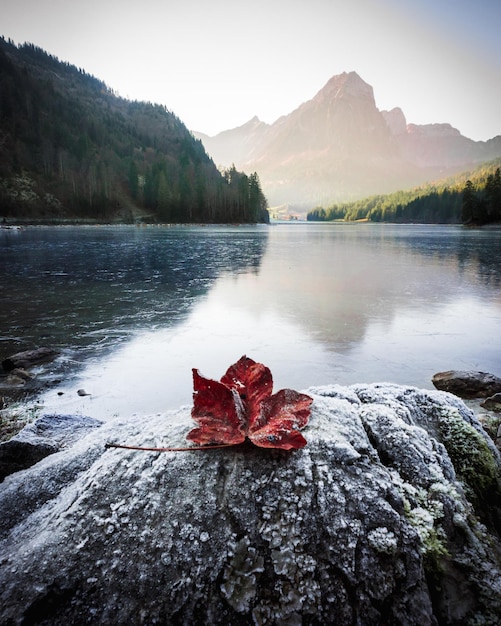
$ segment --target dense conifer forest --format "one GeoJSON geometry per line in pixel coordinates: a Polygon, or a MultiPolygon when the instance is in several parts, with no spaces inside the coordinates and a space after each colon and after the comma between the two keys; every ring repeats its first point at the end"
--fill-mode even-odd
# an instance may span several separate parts
{"type": "Polygon", "coordinates": [[[377,195],[354,202],[333,205],[327,208],[317,207],[308,213],[307,219],[311,221],[325,221],[342,220],[347,221],[368,220],[374,222],[413,223],[460,223],[478,225],[494,222],[501,222],[501,178],[500,174],[501,158],[494,161],[483,164],[473,171],[413,189],[385,195],[377,195]]]}
{"type": "Polygon", "coordinates": [[[17,45],[0,37],[0,217],[9,219],[42,220],[90,218],[100,221],[217,222],[262,222],[268,220],[267,205],[257,174],[248,176],[233,167],[223,173],[218,170],[202,145],[173,113],[160,105],[123,99],[98,79],[30,44],[17,45]]]}

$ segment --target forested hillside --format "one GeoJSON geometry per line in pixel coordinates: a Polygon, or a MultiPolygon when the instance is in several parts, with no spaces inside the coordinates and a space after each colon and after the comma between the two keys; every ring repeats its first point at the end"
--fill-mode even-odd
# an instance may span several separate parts
{"type": "Polygon", "coordinates": [[[308,213],[307,219],[311,221],[322,221],[343,220],[347,221],[366,220],[377,222],[410,223],[451,223],[482,224],[501,221],[501,158],[479,166],[474,170],[442,181],[408,190],[385,195],[376,195],[351,203],[335,204],[327,208],[317,207],[308,213]]]}
{"type": "Polygon", "coordinates": [[[182,122],[163,106],[141,102],[132,102],[119,97],[100,80],[30,44],[17,45],[0,38],[0,217],[34,219],[93,218],[99,220],[183,222],[267,222],[266,202],[256,173],[249,176],[232,168],[221,174],[207,154],[201,142],[195,139],[182,122]]]}

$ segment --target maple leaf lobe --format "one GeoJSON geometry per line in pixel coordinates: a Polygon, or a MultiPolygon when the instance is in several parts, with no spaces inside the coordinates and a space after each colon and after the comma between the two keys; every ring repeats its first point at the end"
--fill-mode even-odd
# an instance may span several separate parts
{"type": "Polygon", "coordinates": [[[197,370],[193,368],[193,381],[194,385],[192,417],[199,426],[191,431],[186,438],[195,443],[203,445],[214,444],[239,444],[247,437],[257,446],[269,448],[278,448],[287,450],[301,448],[306,445],[306,440],[299,431],[306,426],[310,413],[310,407],[313,401],[311,397],[291,389],[283,389],[272,395],[273,382],[271,372],[268,368],[244,355],[236,363],[229,367],[220,382],[203,377],[197,370]]]}
{"type": "Polygon", "coordinates": [[[250,425],[259,418],[260,408],[262,402],[272,394],[273,382],[271,371],[264,365],[256,362],[244,355],[234,365],[230,366],[224,376],[222,377],[221,382],[238,391],[239,394],[246,408],[247,416],[247,425],[250,425]]]}
{"type": "Polygon", "coordinates": [[[187,436],[188,440],[201,445],[216,444],[235,444],[243,442],[245,438],[244,428],[245,424],[242,408],[237,403],[234,392],[225,385],[217,381],[205,378],[197,370],[192,369],[194,390],[193,397],[194,402],[191,415],[199,427],[192,430],[187,436]]]}

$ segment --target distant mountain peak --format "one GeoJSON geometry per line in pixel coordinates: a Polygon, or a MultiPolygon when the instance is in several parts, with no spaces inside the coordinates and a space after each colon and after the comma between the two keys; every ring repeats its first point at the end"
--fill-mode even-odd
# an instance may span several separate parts
{"type": "Polygon", "coordinates": [[[350,72],[344,72],[341,74],[333,76],[318,93],[314,99],[320,96],[325,96],[330,98],[368,98],[374,102],[373,88],[360,77],[354,70],[350,72]]]}
{"type": "Polygon", "coordinates": [[[225,135],[238,133],[239,134],[245,134],[267,126],[267,124],[259,119],[258,116],[255,116],[247,122],[241,125],[231,129],[222,131],[215,137],[225,136],[225,135]]]}
{"type": "Polygon", "coordinates": [[[248,129],[254,129],[261,126],[266,124],[260,120],[258,116],[255,115],[254,117],[240,127],[238,128],[250,130],[248,129]]]}
{"type": "Polygon", "coordinates": [[[408,130],[409,134],[420,135],[425,135],[429,137],[449,137],[453,136],[457,137],[461,136],[460,131],[448,123],[434,123],[432,124],[417,125],[415,124],[408,124],[408,130]]]}
{"type": "Polygon", "coordinates": [[[407,134],[407,122],[404,113],[400,107],[395,107],[389,111],[381,111],[382,114],[392,134],[396,136],[403,136],[407,134]]]}
{"type": "Polygon", "coordinates": [[[254,117],[242,126],[205,141],[207,150],[221,164],[233,163],[246,171],[257,171],[265,193],[272,206],[284,205],[300,207],[339,202],[414,186],[437,177],[469,168],[472,164],[498,157],[501,153],[501,142],[476,143],[464,137],[449,124],[409,125],[402,109],[396,107],[389,111],[380,111],[375,104],[373,88],[353,70],[332,76],[313,98],[300,104],[296,109],[269,125],[254,117]]]}

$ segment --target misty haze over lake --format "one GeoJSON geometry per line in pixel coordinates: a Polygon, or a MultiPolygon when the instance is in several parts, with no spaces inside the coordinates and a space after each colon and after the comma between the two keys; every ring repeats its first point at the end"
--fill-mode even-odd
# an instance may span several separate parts
{"type": "Polygon", "coordinates": [[[122,415],[156,413],[192,402],[192,366],[207,376],[218,379],[243,353],[271,367],[276,390],[287,386],[298,389],[327,383],[392,382],[430,388],[432,374],[446,369],[477,369],[501,375],[499,340],[501,335],[500,258],[501,230],[470,230],[457,226],[292,223],[267,226],[80,227],[30,228],[23,231],[0,231],[1,282],[0,347],[2,358],[13,352],[44,345],[62,349],[62,357],[45,369],[45,376],[62,380],[40,398],[46,411],[77,412],[100,418],[122,415]],[[83,387],[92,395],[81,398],[75,392],[83,387]]]}

